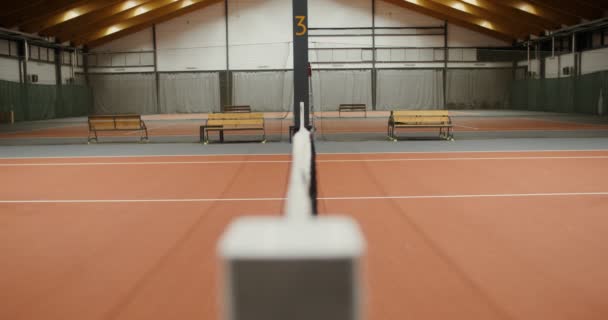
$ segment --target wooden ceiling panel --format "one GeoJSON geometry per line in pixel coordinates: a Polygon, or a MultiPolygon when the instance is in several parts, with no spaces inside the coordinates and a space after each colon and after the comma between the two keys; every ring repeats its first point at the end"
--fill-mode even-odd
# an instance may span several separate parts
{"type": "Polygon", "coordinates": [[[575,16],[580,19],[586,19],[590,20],[595,19],[601,17],[603,13],[599,11],[588,5],[582,1],[560,0],[529,0],[529,1],[538,5],[547,7],[567,15],[571,15],[575,16]]]}
{"type": "Polygon", "coordinates": [[[20,28],[23,31],[32,33],[37,32],[41,34],[46,34],[45,31],[53,27],[70,22],[81,16],[96,12],[96,11],[118,3],[120,5],[124,5],[123,0],[92,0],[80,6],[76,6],[64,11],[48,16],[36,19],[26,24],[21,25],[20,28]]]}
{"type": "Polygon", "coordinates": [[[161,16],[170,14],[174,11],[181,9],[186,4],[195,2],[186,0],[177,1],[173,0],[155,0],[141,6],[133,7],[110,17],[82,28],[77,27],[71,30],[65,38],[78,44],[87,43],[89,39],[95,39],[125,29],[126,26],[132,26],[133,22],[144,21],[150,17],[157,18],[161,16]]]}
{"type": "MultiPolygon", "coordinates": [[[[17,26],[23,31],[54,37],[62,41],[72,41],[77,44],[100,43],[140,30],[160,21],[164,21],[222,0],[41,0],[31,0],[0,4],[0,25],[9,28],[17,26]]],[[[608,0],[583,0],[579,1],[561,0],[383,0],[409,9],[511,42],[517,39],[527,38],[531,34],[539,35],[546,30],[558,29],[563,25],[571,25],[579,23],[583,19],[598,19],[608,8],[608,0]]]]}
{"type": "Polygon", "coordinates": [[[578,18],[572,15],[568,15],[554,10],[549,7],[545,6],[540,6],[535,3],[521,1],[519,0],[489,0],[489,1],[506,6],[510,7],[517,10],[536,16],[543,18],[556,24],[560,27],[563,25],[573,25],[579,23],[580,21],[578,18]]]}
{"type": "Polygon", "coordinates": [[[446,7],[443,10],[453,9],[462,14],[467,14],[475,17],[479,19],[486,20],[492,23],[493,27],[509,33],[517,35],[518,37],[523,36],[527,36],[532,32],[540,32],[542,30],[531,27],[513,20],[514,19],[509,19],[485,9],[463,1],[443,0],[430,0],[446,7]]]}
{"type": "Polygon", "coordinates": [[[518,37],[518,34],[508,27],[497,24],[493,22],[444,5],[430,0],[412,0],[408,1],[400,0],[384,0],[386,1],[414,11],[456,24],[475,31],[480,32],[505,41],[512,42],[518,37]]]}
{"type": "Polygon", "coordinates": [[[137,19],[139,21],[132,21],[122,29],[114,33],[108,35],[104,35],[87,39],[86,43],[88,47],[92,48],[114,40],[150,27],[155,24],[158,24],[175,18],[188,13],[201,9],[218,2],[222,2],[222,0],[201,0],[195,1],[193,0],[187,1],[193,3],[184,7],[178,8],[164,15],[160,14],[160,15],[149,16],[144,19],[143,18],[137,19]]]}
{"type": "Polygon", "coordinates": [[[495,14],[500,15],[517,23],[522,23],[532,28],[532,30],[536,29],[541,30],[551,30],[560,27],[560,24],[546,19],[540,16],[534,15],[524,11],[516,9],[505,4],[501,1],[497,2],[493,2],[489,0],[459,0],[461,1],[484,9],[492,12],[495,14]]]}
{"type": "Polygon", "coordinates": [[[136,9],[152,2],[154,0],[139,0],[132,2],[136,5],[127,4],[126,2],[120,2],[97,11],[95,11],[79,16],[74,19],[70,20],[47,29],[43,34],[53,36],[61,40],[68,40],[79,32],[84,33],[93,25],[115,16],[131,9],[136,9]]]}
{"type": "Polygon", "coordinates": [[[52,1],[43,1],[35,6],[28,6],[25,10],[21,10],[10,15],[2,20],[2,25],[8,28],[12,28],[26,24],[38,19],[67,11],[72,8],[86,4],[90,0],[80,0],[76,1],[72,0],[56,0],[52,1]]]}

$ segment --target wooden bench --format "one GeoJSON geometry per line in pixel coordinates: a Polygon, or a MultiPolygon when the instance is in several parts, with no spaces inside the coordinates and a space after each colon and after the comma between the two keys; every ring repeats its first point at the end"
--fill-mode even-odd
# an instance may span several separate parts
{"type": "Polygon", "coordinates": [[[223,113],[251,113],[251,107],[248,105],[227,105],[229,106],[224,106],[222,114],[223,113]]]}
{"type": "Polygon", "coordinates": [[[200,142],[207,144],[209,143],[209,134],[211,131],[215,131],[219,132],[219,136],[220,142],[224,142],[224,131],[262,131],[263,136],[261,142],[266,143],[266,136],[263,113],[217,113],[215,114],[209,114],[206,124],[200,127],[200,142]]]}
{"type": "Polygon", "coordinates": [[[405,110],[401,111],[391,111],[388,123],[388,138],[397,142],[396,129],[401,128],[439,128],[439,137],[448,140],[453,140],[452,121],[447,110],[405,110]]]}
{"type": "Polygon", "coordinates": [[[140,141],[148,141],[148,134],[146,126],[140,115],[97,115],[95,116],[89,116],[88,119],[89,130],[88,141],[90,142],[93,140],[98,141],[97,131],[141,131],[140,141]]]}
{"type": "Polygon", "coordinates": [[[367,117],[367,108],[365,104],[340,104],[338,109],[339,113],[339,117],[341,117],[341,113],[344,112],[364,112],[364,116],[367,117]]]}

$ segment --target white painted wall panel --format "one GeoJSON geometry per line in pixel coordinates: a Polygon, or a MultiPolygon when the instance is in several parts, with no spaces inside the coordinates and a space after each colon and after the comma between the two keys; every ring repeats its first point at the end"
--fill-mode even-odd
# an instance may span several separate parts
{"type": "Polygon", "coordinates": [[[608,70],[608,47],[603,49],[593,50],[582,53],[582,63],[581,70],[582,74],[586,74],[595,72],[600,71],[608,70]]]}
{"type": "Polygon", "coordinates": [[[559,61],[559,57],[555,56],[557,57],[550,57],[546,59],[545,60],[545,77],[550,79],[553,78],[559,78],[560,74],[559,61]]]}
{"type": "Polygon", "coordinates": [[[450,24],[448,28],[448,45],[451,47],[481,47],[504,46],[510,46],[511,44],[502,40],[491,37],[491,36],[474,31],[458,26],[459,25],[450,24]]]}
{"type": "MultiPolygon", "coordinates": [[[[292,14],[291,1],[279,0],[229,0],[230,70],[287,69],[292,68],[292,14]]],[[[226,68],[225,53],[225,22],[224,2],[219,2],[202,9],[157,25],[158,66],[160,71],[211,70],[222,70],[226,68]]],[[[309,27],[370,27],[372,22],[371,0],[309,0],[309,27]]],[[[377,1],[376,26],[443,26],[443,21],[401,7],[384,1],[377,1]]],[[[505,46],[510,44],[498,39],[454,25],[449,25],[449,45],[463,47],[490,46],[505,46]]],[[[94,49],[93,51],[133,51],[152,50],[152,30],[149,28],[94,49]]],[[[442,47],[444,42],[443,36],[424,36],[386,37],[378,36],[376,40],[377,47],[390,46],[413,47],[442,47]]],[[[370,47],[372,42],[370,37],[309,37],[310,47],[370,47]]],[[[315,61],[320,53],[312,52],[310,60],[315,61]]],[[[409,58],[413,53],[404,52],[409,58]]],[[[475,60],[469,57],[464,60],[475,60]]]]}
{"type": "Polygon", "coordinates": [[[112,51],[116,52],[133,51],[138,51],[153,50],[152,31],[151,27],[137,32],[115,40],[102,45],[91,50],[93,52],[99,52],[112,51]]]}
{"type": "MultiPolygon", "coordinates": [[[[412,11],[391,3],[384,1],[376,1],[376,26],[381,27],[400,27],[423,26],[442,26],[444,21],[412,11]]],[[[367,2],[372,2],[368,0],[367,2]]]]}
{"type": "Polygon", "coordinates": [[[206,70],[222,70],[226,68],[225,44],[225,19],[224,2],[219,2],[205,8],[157,25],[158,71],[206,70]]]}
{"type": "MultiPolygon", "coordinates": [[[[371,27],[372,21],[371,11],[372,9],[370,0],[308,0],[309,12],[309,27],[371,27]]],[[[290,1],[283,1],[290,3],[290,1]]]]}
{"type": "Polygon", "coordinates": [[[229,4],[230,68],[237,70],[268,69],[280,69],[289,68],[293,65],[291,53],[292,30],[292,9],[290,1],[280,0],[232,0],[229,4]]]}
{"type": "Polygon", "coordinates": [[[19,63],[17,59],[15,59],[4,57],[0,57],[0,80],[4,80],[18,82],[19,80],[19,63]]]}
{"type": "Polygon", "coordinates": [[[54,64],[29,61],[27,66],[27,70],[28,74],[34,74],[38,75],[38,84],[56,84],[55,68],[54,64]]]}
{"type": "MultiPolygon", "coordinates": [[[[572,67],[572,69],[575,65],[576,54],[566,54],[560,56],[560,69],[563,70],[563,68],[570,67],[572,67]]],[[[561,70],[560,73],[561,75],[561,70]]]]}

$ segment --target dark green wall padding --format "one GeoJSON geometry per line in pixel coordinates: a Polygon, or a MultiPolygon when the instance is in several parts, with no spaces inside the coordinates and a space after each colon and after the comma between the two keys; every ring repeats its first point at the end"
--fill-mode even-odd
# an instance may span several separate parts
{"type": "Polygon", "coordinates": [[[15,121],[27,121],[71,117],[86,116],[92,108],[92,94],[89,87],[78,85],[48,85],[30,84],[26,85],[14,82],[0,80],[0,112],[14,111],[15,121]]]}
{"type": "Polygon", "coordinates": [[[599,112],[600,96],[602,96],[603,113],[608,114],[608,71],[603,71],[590,74],[574,77],[555,79],[541,79],[515,80],[512,85],[511,96],[511,108],[520,110],[543,111],[552,112],[592,114],[597,115],[599,112]]]}

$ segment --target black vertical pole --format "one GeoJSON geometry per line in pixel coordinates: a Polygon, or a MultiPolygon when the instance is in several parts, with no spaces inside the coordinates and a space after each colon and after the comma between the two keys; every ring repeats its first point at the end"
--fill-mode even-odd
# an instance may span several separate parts
{"type": "Polygon", "coordinates": [[[21,51],[20,53],[22,61],[23,82],[23,86],[21,96],[21,101],[23,114],[23,118],[26,122],[30,120],[29,97],[28,88],[29,84],[28,75],[28,71],[27,69],[29,57],[29,52],[28,43],[26,39],[21,42],[21,51]]]}
{"type": "Polygon", "coordinates": [[[220,109],[223,113],[225,105],[233,105],[232,98],[232,75],[230,71],[230,52],[229,45],[230,41],[229,36],[229,11],[228,0],[224,0],[225,9],[225,57],[226,61],[225,84],[225,99],[224,104],[220,105],[220,109]]]}
{"type": "Polygon", "coordinates": [[[157,41],[156,24],[153,24],[152,27],[153,48],[154,52],[153,51],[154,69],[155,79],[156,101],[156,113],[160,115],[162,108],[161,109],[160,89],[160,79],[158,71],[158,58],[157,41]]]}
{"type": "Polygon", "coordinates": [[[372,92],[371,91],[372,97],[372,110],[376,110],[377,98],[377,80],[376,57],[376,25],[375,21],[376,9],[376,0],[372,0],[372,70],[371,74],[372,78],[371,86],[372,92]]]}
{"type": "Polygon", "coordinates": [[[309,127],[309,95],[308,72],[308,5],[307,7],[308,0],[292,0],[293,10],[293,44],[294,68],[293,72],[294,82],[294,124],[297,129],[300,125],[299,117],[300,111],[300,103],[304,102],[304,125],[309,127]]]}
{"type": "Polygon", "coordinates": [[[65,113],[64,107],[63,109],[64,104],[63,100],[62,87],[63,83],[61,69],[62,64],[61,62],[63,51],[58,47],[53,49],[53,53],[55,58],[55,66],[56,88],[56,94],[55,113],[55,117],[65,116],[64,111],[65,113]]]}
{"type": "Polygon", "coordinates": [[[443,80],[443,109],[446,110],[448,109],[447,94],[448,60],[449,58],[448,25],[448,23],[447,19],[444,23],[444,57],[443,80]]]}

